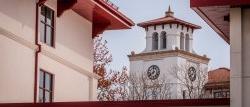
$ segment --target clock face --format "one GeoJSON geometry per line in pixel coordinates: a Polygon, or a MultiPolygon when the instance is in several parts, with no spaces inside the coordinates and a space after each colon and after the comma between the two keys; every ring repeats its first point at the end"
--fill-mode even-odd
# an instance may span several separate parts
{"type": "Polygon", "coordinates": [[[154,65],[153,65],[149,67],[147,71],[147,76],[150,78],[148,79],[154,80],[158,78],[160,74],[160,70],[158,66],[154,65]]]}
{"type": "Polygon", "coordinates": [[[196,69],[194,67],[190,67],[188,70],[188,76],[189,78],[192,82],[196,80],[196,69]]]}

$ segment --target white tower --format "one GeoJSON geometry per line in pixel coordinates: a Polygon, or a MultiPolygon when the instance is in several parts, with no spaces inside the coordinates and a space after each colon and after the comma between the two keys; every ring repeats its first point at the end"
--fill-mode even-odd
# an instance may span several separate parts
{"type": "Polygon", "coordinates": [[[198,55],[194,52],[193,45],[193,33],[195,29],[200,29],[201,27],[197,25],[190,23],[174,17],[174,12],[172,12],[169,5],[168,11],[166,12],[164,17],[144,22],[138,24],[138,26],[145,28],[146,34],[146,47],[144,51],[138,54],[133,53],[132,51],[131,55],[128,55],[130,62],[130,74],[137,73],[141,73],[147,75],[149,80],[150,78],[152,80],[162,77],[166,78],[168,82],[175,85],[171,87],[171,98],[175,99],[176,98],[183,98],[182,91],[178,85],[178,80],[169,73],[173,67],[178,65],[190,63],[196,66],[201,66],[206,68],[210,59],[205,56],[198,55]],[[159,73],[154,73],[157,71],[159,73]]]}

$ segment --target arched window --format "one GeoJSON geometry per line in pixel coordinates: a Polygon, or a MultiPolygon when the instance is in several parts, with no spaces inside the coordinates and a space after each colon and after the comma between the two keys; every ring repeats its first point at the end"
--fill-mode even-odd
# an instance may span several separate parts
{"type": "Polygon", "coordinates": [[[152,38],[152,50],[158,50],[158,33],[156,32],[154,32],[152,38]]]}
{"type": "Polygon", "coordinates": [[[190,51],[189,45],[190,46],[189,42],[190,38],[188,34],[186,34],[185,45],[185,49],[186,51],[190,51]]]}
{"type": "Polygon", "coordinates": [[[160,38],[161,49],[166,49],[167,47],[167,39],[166,32],[164,31],[162,32],[161,33],[161,40],[160,38]]]}
{"type": "Polygon", "coordinates": [[[184,47],[185,39],[184,35],[181,31],[180,38],[180,49],[183,50],[184,50],[184,47]]]}

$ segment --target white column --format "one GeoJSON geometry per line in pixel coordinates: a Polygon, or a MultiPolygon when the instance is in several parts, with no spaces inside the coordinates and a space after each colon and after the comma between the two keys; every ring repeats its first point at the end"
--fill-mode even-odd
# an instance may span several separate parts
{"type": "Polygon", "coordinates": [[[169,38],[167,34],[166,35],[166,50],[168,50],[168,40],[169,38]]]}
{"type": "Polygon", "coordinates": [[[242,104],[243,101],[242,96],[243,96],[242,89],[242,23],[241,18],[242,20],[241,13],[241,8],[231,8],[230,11],[230,60],[231,69],[230,76],[230,94],[231,98],[230,107],[243,107],[242,104]]]}
{"type": "Polygon", "coordinates": [[[193,38],[190,34],[189,45],[189,52],[191,52],[192,54],[193,48],[193,38]]]}
{"type": "Polygon", "coordinates": [[[167,33],[166,35],[167,37],[167,50],[172,50],[172,44],[171,39],[172,39],[171,35],[167,33]]]}
{"type": "Polygon", "coordinates": [[[148,36],[147,34],[146,39],[146,49],[145,50],[146,52],[151,51],[153,46],[152,45],[152,36],[148,36]]]}
{"type": "Polygon", "coordinates": [[[184,33],[184,37],[183,40],[184,38],[183,43],[183,49],[185,52],[186,48],[186,37],[184,33]]]}
{"type": "Polygon", "coordinates": [[[179,47],[178,44],[177,40],[178,42],[179,40],[179,34],[167,34],[167,39],[168,37],[167,42],[167,49],[170,50],[175,50],[176,47],[179,47]]]}

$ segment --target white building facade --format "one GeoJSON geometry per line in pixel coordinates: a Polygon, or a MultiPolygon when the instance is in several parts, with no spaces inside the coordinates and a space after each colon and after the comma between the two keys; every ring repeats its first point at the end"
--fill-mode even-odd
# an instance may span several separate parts
{"type": "MultiPolygon", "coordinates": [[[[98,0],[97,1],[85,0],[71,0],[66,3],[62,0],[1,0],[0,3],[0,82],[0,103],[4,103],[49,102],[59,102],[86,101],[97,100],[96,94],[98,75],[93,73],[93,43],[92,38],[105,30],[122,29],[126,29],[133,25],[133,22],[124,16],[119,18],[113,13],[107,10],[112,7],[101,7],[106,2],[98,0]],[[109,19],[110,24],[105,24],[105,28],[102,28],[104,20],[100,16],[98,19],[93,16],[99,14],[90,6],[93,6],[101,11],[104,16],[109,19]],[[100,27],[94,23],[99,22],[100,27]]],[[[118,12],[117,10],[113,12],[118,12]]]]}
{"type": "Polygon", "coordinates": [[[150,79],[153,81],[157,79],[166,79],[167,83],[171,84],[171,87],[169,93],[171,99],[176,99],[185,98],[185,89],[183,89],[179,79],[174,75],[175,69],[177,67],[185,66],[188,64],[196,68],[202,68],[207,69],[208,63],[210,59],[205,56],[201,56],[196,54],[193,48],[193,33],[195,29],[200,29],[201,27],[197,25],[192,24],[179,19],[175,18],[173,13],[170,8],[166,13],[165,17],[156,19],[137,24],[139,26],[145,28],[146,34],[146,47],[144,51],[136,55],[133,51],[129,56],[130,64],[130,74],[139,73],[143,75],[147,75],[149,80],[150,79]],[[155,70],[153,66],[155,66],[155,70]]]}

